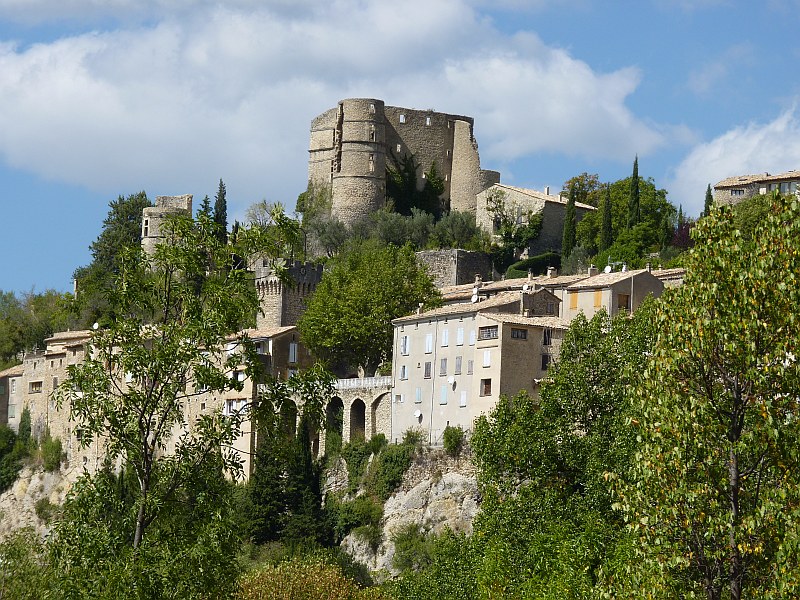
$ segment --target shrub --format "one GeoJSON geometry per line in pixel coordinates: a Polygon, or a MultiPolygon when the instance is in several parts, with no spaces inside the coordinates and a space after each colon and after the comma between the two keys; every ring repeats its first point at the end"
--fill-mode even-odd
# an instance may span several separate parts
{"type": "Polygon", "coordinates": [[[459,455],[462,449],[464,440],[464,432],[461,426],[454,427],[449,425],[444,429],[443,441],[445,452],[450,456],[455,457],[459,455]]]}
{"type": "Polygon", "coordinates": [[[431,552],[433,539],[426,536],[418,524],[409,523],[396,532],[392,537],[395,548],[395,552],[392,559],[392,565],[402,573],[411,570],[417,571],[427,566],[431,561],[431,552]]]}
{"type": "Polygon", "coordinates": [[[385,501],[395,491],[402,481],[404,475],[410,466],[416,448],[414,444],[403,443],[403,444],[389,446],[381,452],[375,460],[367,477],[366,486],[367,490],[380,500],[385,501]]]}
{"type": "Polygon", "coordinates": [[[368,544],[374,553],[376,552],[382,541],[383,537],[383,532],[381,527],[373,524],[359,526],[353,530],[353,534],[368,544]]]}
{"type": "Polygon", "coordinates": [[[352,600],[359,598],[360,589],[354,582],[346,578],[338,567],[327,563],[317,558],[302,558],[283,562],[275,566],[267,565],[240,578],[236,598],[243,600],[352,600]]]}
{"type": "Polygon", "coordinates": [[[48,524],[52,519],[56,512],[58,507],[50,502],[48,498],[40,498],[35,504],[35,513],[39,519],[48,524]]]}
{"type": "Polygon", "coordinates": [[[418,429],[408,429],[404,434],[402,443],[405,445],[409,445],[415,447],[420,447],[422,444],[424,439],[424,435],[422,431],[418,429]]]}
{"type": "Polygon", "coordinates": [[[16,479],[21,466],[20,458],[19,441],[18,436],[8,427],[3,424],[0,428],[0,493],[10,487],[16,479]]]}
{"type": "Polygon", "coordinates": [[[365,494],[350,501],[342,502],[330,497],[326,502],[326,507],[336,541],[340,541],[355,528],[368,525],[379,526],[382,518],[382,506],[365,494]]]}
{"type": "Polygon", "coordinates": [[[509,266],[505,274],[506,279],[512,279],[526,277],[530,269],[534,275],[545,274],[550,266],[561,269],[561,258],[560,254],[553,252],[547,252],[542,254],[519,261],[509,266]]]}
{"type": "Polygon", "coordinates": [[[369,450],[373,454],[377,454],[386,447],[388,443],[386,438],[383,433],[378,433],[371,438],[367,445],[369,450]]]}
{"type": "Polygon", "coordinates": [[[51,438],[49,431],[46,431],[40,449],[43,467],[48,472],[52,472],[59,469],[64,457],[61,440],[58,438],[51,438]]]}
{"type": "Polygon", "coordinates": [[[344,446],[341,451],[341,455],[347,464],[348,474],[348,488],[350,492],[355,492],[365,471],[370,456],[372,452],[369,446],[362,440],[356,440],[352,441],[344,446]]]}
{"type": "Polygon", "coordinates": [[[19,443],[24,446],[27,447],[30,441],[32,428],[31,421],[31,414],[27,404],[23,409],[21,415],[17,434],[19,443]]]}

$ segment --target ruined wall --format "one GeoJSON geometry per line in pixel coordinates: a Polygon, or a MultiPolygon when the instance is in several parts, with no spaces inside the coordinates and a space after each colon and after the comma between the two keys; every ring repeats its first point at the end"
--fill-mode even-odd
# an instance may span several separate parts
{"type": "Polygon", "coordinates": [[[469,283],[474,281],[476,275],[480,275],[485,280],[491,279],[492,273],[491,259],[486,253],[457,249],[422,251],[416,253],[417,262],[425,266],[436,287],[444,287],[469,283]]]}

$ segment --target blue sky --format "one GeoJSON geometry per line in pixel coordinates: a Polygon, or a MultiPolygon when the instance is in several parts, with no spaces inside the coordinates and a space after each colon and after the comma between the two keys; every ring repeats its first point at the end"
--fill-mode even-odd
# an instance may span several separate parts
{"type": "Polygon", "coordinates": [[[568,177],[587,171],[608,182],[628,176],[638,153],[641,175],[652,178],[691,216],[700,212],[706,185],[735,174],[800,169],[800,39],[797,28],[800,0],[618,0],[604,2],[585,0],[229,0],[0,0],[0,290],[70,290],[73,269],[90,261],[88,247],[98,234],[110,200],[145,189],[150,197],[187,193],[214,196],[219,178],[226,181],[231,221],[260,199],[292,205],[306,183],[309,120],[345,97],[377,97],[392,105],[473,115],[483,168],[501,170],[503,182],[524,187],[558,189],[568,177]]]}

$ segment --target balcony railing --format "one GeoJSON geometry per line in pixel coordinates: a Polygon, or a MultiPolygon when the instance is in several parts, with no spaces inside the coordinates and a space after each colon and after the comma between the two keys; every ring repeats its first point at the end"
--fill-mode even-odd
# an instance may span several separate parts
{"type": "Polygon", "coordinates": [[[377,377],[357,378],[338,379],[335,384],[336,389],[341,390],[359,388],[365,388],[386,387],[390,386],[392,380],[391,376],[381,376],[377,377]]]}

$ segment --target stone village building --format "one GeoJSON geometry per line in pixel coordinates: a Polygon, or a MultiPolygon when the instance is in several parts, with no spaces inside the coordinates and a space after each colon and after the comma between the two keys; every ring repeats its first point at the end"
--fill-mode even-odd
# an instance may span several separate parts
{"type": "Polygon", "coordinates": [[[728,177],[714,185],[713,197],[715,205],[735,204],[745,199],[758,195],[762,195],[777,191],[783,194],[795,194],[800,186],[800,171],[795,170],[775,175],[768,173],[753,175],[745,175],[728,177]]]}

